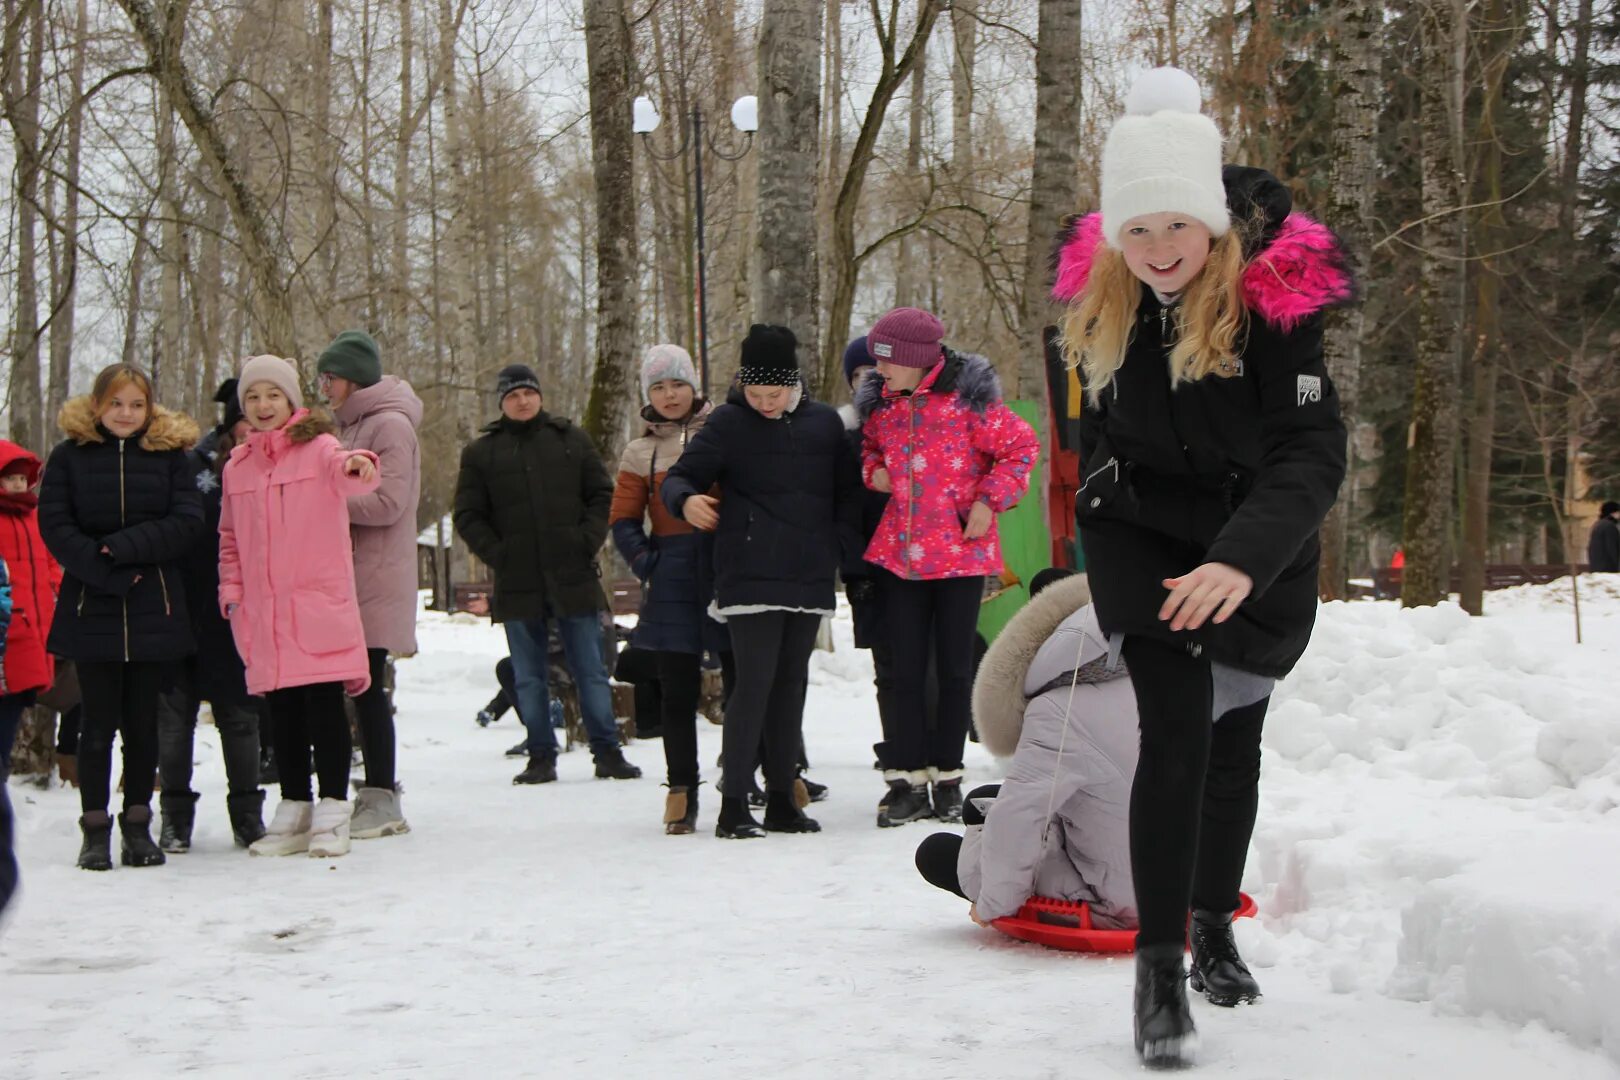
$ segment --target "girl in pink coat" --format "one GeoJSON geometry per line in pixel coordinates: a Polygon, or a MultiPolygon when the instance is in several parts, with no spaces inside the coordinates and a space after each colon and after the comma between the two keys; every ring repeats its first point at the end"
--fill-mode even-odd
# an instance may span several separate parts
{"type": "Polygon", "coordinates": [[[369,684],[369,664],[355,587],[347,498],[374,491],[379,482],[375,454],[344,449],[329,420],[304,409],[298,374],[291,361],[263,354],[244,362],[237,388],[252,434],[233,450],[223,473],[224,500],[220,529],[220,602],[245,665],[249,692],[266,696],[274,722],[275,751],[280,765],[282,799],[265,836],[249,848],[256,855],[338,856],[348,852],[351,805],[347,799],[351,744],[343,694],[361,694],[369,684]],[[321,796],[316,806],[310,780],[311,748],[321,796]]]}
{"type": "Polygon", "coordinates": [[[944,348],[942,323],[928,311],[900,307],[884,315],[869,332],[866,343],[880,376],[866,379],[855,393],[863,440],[863,478],[870,489],[892,494],[864,559],[884,571],[877,577],[886,613],[892,685],[879,699],[884,738],[878,749],[889,790],[879,805],[877,825],[886,827],[935,816],[952,823],[961,821],[963,756],[969,721],[976,627],[985,575],[1000,574],[1003,565],[994,515],[1013,507],[1024,496],[1038,452],[1038,438],[1030,426],[1003,403],[999,380],[987,358],[944,348]],[[929,729],[925,694],[930,658],[935,662],[939,687],[936,725],[929,729]]]}

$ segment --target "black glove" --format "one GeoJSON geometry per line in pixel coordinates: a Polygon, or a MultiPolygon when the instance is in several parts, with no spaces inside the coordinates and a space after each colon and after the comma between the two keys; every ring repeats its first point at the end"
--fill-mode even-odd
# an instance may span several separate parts
{"type": "Polygon", "coordinates": [[[846,581],[845,586],[847,598],[851,605],[861,605],[873,602],[878,598],[878,586],[875,580],[868,578],[854,578],[846,581]]]}

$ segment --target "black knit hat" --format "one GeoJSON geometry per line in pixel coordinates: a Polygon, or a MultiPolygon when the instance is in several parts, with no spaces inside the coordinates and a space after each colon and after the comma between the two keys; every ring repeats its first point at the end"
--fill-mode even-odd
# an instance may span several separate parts
{"type": "Polygon", "coordinates": [[[542,392],[538,378],[531,367],[521,364],[511,364],[502,369],[497,378],[496,394],[498,401],[503,401],[508,394],[519,389],[531,389],[538,393],[542,392]]]}
{"type": "Polygon", "coordinates": [[[796,356],[797,340],[793,332],[785,327],[753,323],[741,346],[741,360],[737,379],[741,385],[782,386],[791,387],[800,385],[801,378],[796,356]]]}
{"type": "Polygon", "coordinates": [[[1620,502],[1612,501],[1608,501],[1602,504],[1601,513],[1601,517],[1608,517],[1617,512],[1620,512],[1620,502]]]}
{"type": "Polygon", "coordinates": [[[213,400],[223,406],[223,411],[217,430],[224,432],[232,429],[240,421],[245,418],[238,395],[238,381],[235,377],[224,381],[217,390],[213,400]]]}
{"type": "Polygon", "coordinates": [[[383,374],[376,342],[369,334],[360,330],[348,330],[339,334],[319,357],[317,368],[318,374],[331,374],[348,380],[363,388],[372,386],[381,380],[383,374]]]}

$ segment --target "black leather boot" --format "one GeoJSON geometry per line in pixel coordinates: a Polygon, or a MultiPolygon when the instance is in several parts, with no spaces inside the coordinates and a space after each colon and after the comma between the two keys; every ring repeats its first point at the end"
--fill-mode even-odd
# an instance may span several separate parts
{"type": "Polygon", "coordinates": [[[96,871],[110,871],[113,867],[110,849],[112,822],[106,811],[90,811],[81,816],[80,823],[83,840],[77,863],[80,869],[96,871]]]}
{"type": "Polygon", "coordinates": [[[792,789],[785,792],[772,791],[768,794],[763,823],[764,830],[768,832],[793,833],[812,833],[821,831],[819,823],[806,815],[798,805],[792,789]]]}
{"type": "Polygon", "coordinates": [[[125,812],[119,815],[119,826],[122,840],[120,861],[123,866],[138,867],[158,866],[165,864],[166,858],[162,850],[154,843],[150,834],[151,812],[149,806],[128,807],[125,812]]]}
{"type": "Polygon", "coordinates": [[[555,759],[548,756],[530,755],[526,768],[512,779],[513,785],[528,785],[549,783],[557,781],[557,776],[555,759]]]}
{"type": "Polygon", "coordinates": [[[1233,914],[1194,909],[1190,930],[1192,952],[1191,989],[1204,994],[1211,1004],[1223,1007],[1233,1007],[1241,1003],[1251,1003],[1261,996],[1260,988],[1238,953],[1232,929],[1233,914]]]}
{"type": "Polygon", "coordinates": [[[1138,946],[1136,957],[1136,974],[1134,1008],[1134,1045],[1143,1064],[1156,1068],[1172,1068],[1187,1064],[1196,1042],[1196,1032],[1186,995],[1186,976],[1182,959],[1184,947],[1179,943],[1138,946]]]}
{"type": "Polygon", "coordinates": [[[200,797],[197,793],[185,792],[174,793],[164,792],[159,796],[162,818],[159,841],[160,848],[167,853],[189,853],[194,825],[196,803],[200,797]]]}
{"type": "Polygon", "coordinates": [[[745,799],[724,796],[716,828],[716,837],[724,839],[747,839],[764,837],[765,833],[749,811],[745,799]]]}
{"type": "Polygon", "coordinates": [[[265,795],[261,789],[240,794],[227,795],[227,807],[236,846],[247,848],[266,834],[262,811],[265,795]]]}

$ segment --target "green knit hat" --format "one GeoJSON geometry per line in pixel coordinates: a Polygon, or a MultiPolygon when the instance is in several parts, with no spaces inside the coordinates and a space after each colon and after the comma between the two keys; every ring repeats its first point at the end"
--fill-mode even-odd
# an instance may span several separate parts
{"type": "Polygon", "coordinates": [[[379,382],[383,374],[376,342],[368,333],[360,330],[348,330],[339,334],[319,357],[317,368],[319,374],[331,374],[348,380],[361,387],[369,387],[379,382]]]}

